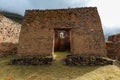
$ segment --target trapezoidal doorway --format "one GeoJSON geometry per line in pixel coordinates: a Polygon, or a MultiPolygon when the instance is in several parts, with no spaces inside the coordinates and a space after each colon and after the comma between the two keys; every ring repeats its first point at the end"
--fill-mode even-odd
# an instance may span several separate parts
{"type": "Polygon", "coordinates": [[[70,29],[54,29],[55,31],[55,36],[54,40],[55,38],[54,45],[54,51],[69,51],[70,53],[70,47],[71,49],[70,44],[70,29]]]}

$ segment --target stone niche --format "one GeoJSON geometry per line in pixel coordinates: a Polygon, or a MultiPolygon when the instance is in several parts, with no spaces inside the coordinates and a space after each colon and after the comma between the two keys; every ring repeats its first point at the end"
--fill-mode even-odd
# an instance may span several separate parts
{"type": "Polygon", "coordinates": [[[60,50],[62,50],[66,49],[66,44],[70,49],[71,56],[72,55],[85,55],[102,56],[106,56],[106,46],[104,40],[103,32],[99,15],[96,7],[86,7],[84,8],[79,8],[61,9],[43,10],[26,10],[24,18],[24,20],[20,34],[19,44],[18,49],[18,56],[25,56],[30,55],[39,56],[37,55],[46,56],[52,56],[55,54],[53,54],[56,48],[60,50]],[[58,34],[57,36],[55,35],[58,34]]]}

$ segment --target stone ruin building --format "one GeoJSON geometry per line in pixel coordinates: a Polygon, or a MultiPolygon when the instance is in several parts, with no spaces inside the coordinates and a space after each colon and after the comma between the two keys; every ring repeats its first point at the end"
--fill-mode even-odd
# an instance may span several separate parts
{"type": "Polygon", "coordinates": [[[106,55],[110,58],[120,60],[120,34],[116,34],[108,37],[108,41],[106,42],[107,48],[108,53],[107,51],[108,54],[106,55]]]}
{"type": "Polygon", "coordinates": [[[37,55],[44,56],[52,56],[54,55],[54,51],[63,51],[69,49],[72,56],[73,55],[85,55],[102,56],[106,56],[107,52],[106,49],[106,45],[104,41],[104,39],[102,27],[100,18],[96,7],[86,7],[84,8],[76,8],[62,9],[44,10],[26,10],[24,19],[22,27],[20,34],[18,50],[18,56],[25,56],[30,55],[39,56],[37,55]]]}
{"type": "Polygon", "coordinates": [[[19,36],[20,31],[21,27],[21,25],[20,24],[15,22],[10,19],[6,18],[5,16],[0,13],[0,57],[2,57],[12,53],[16,53],[17,52],[17,48],[19,36]]]}

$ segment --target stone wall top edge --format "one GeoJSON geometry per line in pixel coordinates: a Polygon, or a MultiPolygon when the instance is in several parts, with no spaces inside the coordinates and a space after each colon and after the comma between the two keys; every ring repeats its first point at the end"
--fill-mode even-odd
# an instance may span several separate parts
{"type": "Polygon", "coordinates": [[[30,9],[26,10],[26,12],[30,11],[34,12],[32,11],[58,11],[59,9],[59,11],[63,10],[67,11],[68,10],[77,10],[75,9],[83,10],[84,8],[84,10],[88,9],[93,10],[98,8],[96,7],[78,7],[74,8],[69,8],[57,9],[30,9]]]}

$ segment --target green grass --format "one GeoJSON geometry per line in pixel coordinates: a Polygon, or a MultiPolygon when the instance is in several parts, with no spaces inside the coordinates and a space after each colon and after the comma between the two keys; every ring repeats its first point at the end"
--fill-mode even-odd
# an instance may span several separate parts
{"type": "MultiPolygon", "coordinates": [[[[0,80],[120,80],[120,71],[119,67],[115,66],[116,65],[100,66],[90,66],[92,67],[86,66],[68,66],[64,65],[62,61],[60,60],[58,60],[54,61],[52,65],[38,66],[28,66],[12,65],[8,65],[9,60],[13,58],[14,57],[16,56],[9,56],[5,58],[1,58],[0,61],[0,80]]],[[[57,58],[60,58],[65,56],[66,55],[64,51],[63,53],[61,52],[55,52],[55,53],[57,56],[57,58]]]]}
{"type": "Polygon", "coordinates": [[[67,54],[68,55],[71,53],[69,51],[65,51],[63,52],[55,52],[54,54],[56,58],[65,58],[67,54]]]}

